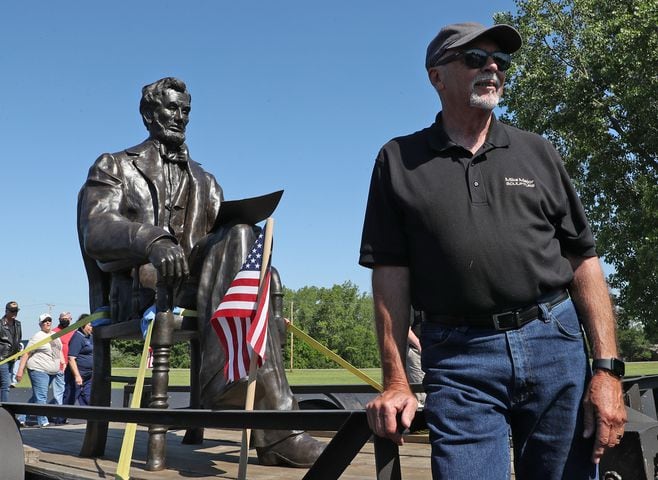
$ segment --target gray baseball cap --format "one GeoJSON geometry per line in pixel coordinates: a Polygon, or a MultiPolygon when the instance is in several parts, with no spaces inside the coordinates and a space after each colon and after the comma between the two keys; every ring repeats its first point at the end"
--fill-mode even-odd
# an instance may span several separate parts
{"type": "Polygon", "coordinates": [[[466,45],[480,38],[484,37],[495,41],[503,52],[512,54],[517,51],[522,45],[522,40],[518,31],[510,25],[502,24],[487,27],[479,23],[471,22],[467,22],[448,25],[442,28],[439,32],[429,44],[427,50],[425,64],[427,70],[435,64],[438,59],[448,50],[466,45]]]}

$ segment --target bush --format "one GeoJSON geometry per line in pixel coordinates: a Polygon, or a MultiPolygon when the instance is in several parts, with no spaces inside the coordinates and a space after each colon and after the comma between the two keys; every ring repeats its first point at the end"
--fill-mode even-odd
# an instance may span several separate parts
{"type": "Polygon", "coordinates": [[[627,361],[643,361],[650,360],[652,355],[650,350],[651,346],[645,335],[643,328],[640,326],[633,326],[625,328],[620,328],[618,331],[618,339],[621,356],[627,361]]]}

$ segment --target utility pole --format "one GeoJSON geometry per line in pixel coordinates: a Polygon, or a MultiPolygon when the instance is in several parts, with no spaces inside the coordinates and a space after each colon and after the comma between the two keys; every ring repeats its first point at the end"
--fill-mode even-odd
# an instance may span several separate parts
{"type": "Polygon", "coordinates": [[[48,314],[51,315],[52,313],[52,307],[56,306],[55,305],[55,304],[46,303],[46,304],[48,308],[48,314]]]}
{"type": "MultiPolygon", "coordinates": [[[[291,330],[290,337],[290,371],[294,370],[293,369],[293,349],[294,337],[292,332],[291,330]]],[[[291,301],[290,314],[290,322],[292,326],[294,323],[294,303],[295,302],[291,301]]]]}

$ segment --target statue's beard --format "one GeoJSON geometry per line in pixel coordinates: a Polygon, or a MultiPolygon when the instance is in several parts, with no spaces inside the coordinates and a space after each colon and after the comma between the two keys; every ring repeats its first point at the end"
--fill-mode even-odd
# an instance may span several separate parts
{"type": "Polygon", "coordinates": [[[182,127],[183,131],[181,132],[171,129],[163,125],[159,121],[155,120],[151,128],[152,136],[166,145],[172,147],[178,147],[185,142],[185,127],[182,127]]]}

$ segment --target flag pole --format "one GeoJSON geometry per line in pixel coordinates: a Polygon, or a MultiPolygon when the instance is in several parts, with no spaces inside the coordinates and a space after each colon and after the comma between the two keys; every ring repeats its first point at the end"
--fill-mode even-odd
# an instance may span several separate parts
{"type": "MultiPolygon", "coordinates": [[[[252,411],[254,403],[256,386],[256,376],[258,365],[258,358],[256,352],[252,350],[250,357],[250,364],[245,405],[245,411],[252,411]]],[[[265,230],[263,256],[260,273],[260,283],[262,283],[267,271],[271,254],[272,238],[272,234],[274,221],[272,217],[269,217],[266,222],[265,230]]],[[[251,429],[243,429],[240,456],[238,475],[238,480],[245,480],[248,461],[248,454],[250,439],[251,429]]]]}

